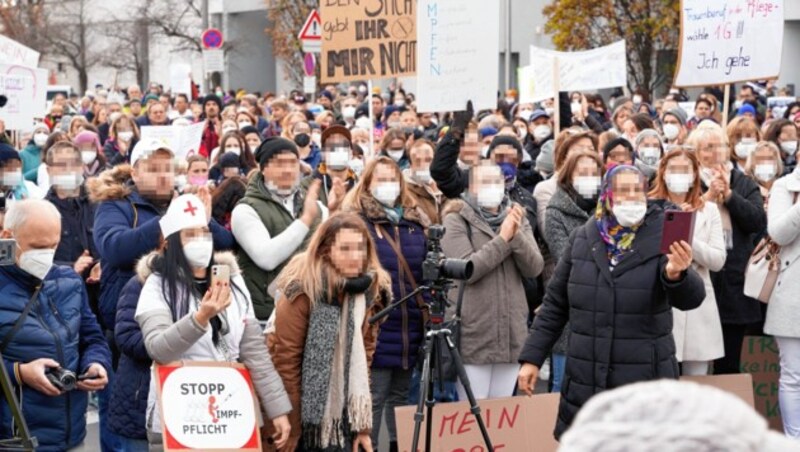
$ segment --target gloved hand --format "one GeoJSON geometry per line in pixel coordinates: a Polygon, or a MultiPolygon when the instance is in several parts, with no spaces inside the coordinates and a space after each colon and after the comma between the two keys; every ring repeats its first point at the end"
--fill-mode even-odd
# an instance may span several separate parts
{"type": "Polygon", "coordinates": [[[474,116],[474,112],[471,100],[467,102],[466,110],[454,112],[452,125],[449,132],[459,141],[463,140],[465,131],[469,125],[474,116]]]}

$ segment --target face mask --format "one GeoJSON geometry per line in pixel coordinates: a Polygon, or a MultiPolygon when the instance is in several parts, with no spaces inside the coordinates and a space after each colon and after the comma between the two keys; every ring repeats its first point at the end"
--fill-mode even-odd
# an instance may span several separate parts
{"type": "Polygon", "coordinates": [[[32,249],[22,253],[19,260],[19,268],[40,280],[43,280],[49,272],[53,265],[55,250],[53,249],[32,249]]]}
{"type": "Polygon", "coordinates": [[[2,185],[8,187],[16,187],[22,183],[22,175],[21,170],[10,172],[4,172],[2,175],[2,185]]]}
{"type": "Polygon", "coordinates": [[[360,85],[358,89],[359,93],[364,94],[367,92],[367,86],[363,85],[360,85]]]}
{"type": "Polygon", "coordinates": [[[360,159],[353,159],[349,161],[349,166],[352,171],[359,177],[362,173],[364,169],[364,162],[360,159]]]}
{"type": "Polygon", "coordinates": [[[414,173],[414,179],[419,183],[425,185],[429,184],[431,182],[432,178],[429,168],[425,170],[416,170],[414,173]]]}
{"type": "Polygon", "coordinates": [[[237,127],[227,127],[222,129],[222,134],[224,135],[230,132],[236,131],[238,130],[237,127]]]}
{"type": "Polygon", "coordinates": [[[79,187],[83,182],[83,175],[79,173],[67,173],[65,174],[55,175],[50,178],[51,184],[61,189],[68,190],[74,190],[79,187]]]}
{"type": "Polygon", "coordinates": [[[796,141],[786,141],[781,143],[781,148],[784,153],[788,154],[793,156],[796,152],[798,148],[798,142],[796,141]]]}
{"type": "Polygon", "coordinates": [[[400,194],[400,184],[397,182],[386,182],[377,184],[371,191],[371,192],[375,199],[385,206],[390,207],[394,207],[396,201],[400,194]]]}
{"type": "Polygon", "coordinates": [[[571,105],[571,111],[574,116],[582,111],[582,104],[578,102],[572,102],[571,105]]]}
{"type": "Polygon", "coordinates": [[[632,100],[634,104],[641,104],[643,100],[642,96],[638,95],[634,95],[632,100]]]}
{"type": "Polygon", "coordinates": [[[208,176],[189,176],[189,184],[196,186],[194,187],[199,187],[204,185],[208,183],[208,176]]]}
{"type": "Polygon", "coordinates": [[[220,98],[224,97],[223,96],[223,92],[222,91],[219,91],[215,92],[215,95],[220,98]]]}
{"type": "Polygon", "coordinates": [[[518,116],[526,121],[529,121],[533,114],[533,110],[521,110],[518,114],[518,116]]]}
{"type": "Polygon", "coordinates": [[[520,127],[517,129],[520,140],[524,140],[526,138],[528,131],[526,127],[520,127]]]}
{"type": "Polygon", "coordinates": [[[114,122],[122,116],[122,114],[118,112],[115,112],[110,114],[108,120],[108,124],[113,124],[113,122],[114,122]]]}
{"type": "Polygon", "coordinates": [[[237,124],[240,131],[246,127],[248,127],[252,126],[252,123],[248,122],[241,122],[237,124]]]}
{"type": "Polygon", "coordinates": [[[754,174],[757,179],[763,182],[768,182],[774,179],[777,173],[775,165],[776,164],[768,163],[766,164],[757,164],[754,169],[754,174]]]}
{"type": "Polygon", "coordinates": [[[480,208],[493,209],[499,207],[505,197],[505,186],[498,184],[494,185],[488,185],[479,189],[477,195],[477,203],[480,208]]]}
{"type": "Polygon", "coordinates": [[[700,176],[702,181],[704,182],[706,186],[710,185],[714,178],[715,173],[713,169],[707,168],[701,168],[700,171],[700,176]]]}
{"type": "Polygon", "coordinates": [[[693,184],[693,174],[677,173],[667,173],[665,176],[665,181],[669,192],[681,195],[688,193],[693,184]]]}
{"type": "Polygon", "coordinates": [[[300,134],[295,135],[294,140],[297,145],[297,146],[302,148],[307,146],[311,143],[311,138],[309,134],[305,133],[300,133],[300,134]]]}
{"type": "Polygon", "coordinates": [[[96,160],[97,156],[97,152],[95,151],[81,151],[81,156],[82,162],[86,165],[91,165],[96,160]]]}
{"type": "Polygon", "coordinates": [[[646,203],[642,202],[630,202],[626,203],[615,204],[612,211],[619,224],[624,227],[631,227],[640,223],[644,218],[647,208],[646,203]]]}
{"type": "Polygon", "coordinates": [[[483,158],[487,158],[489,153],[489,149],[490,147],[488,144],[481,149],[481,155],[483,158]]]}
{"type": "Polygon", "coordinates": [[[189,264],[192,268],[206,268],[211,260],[213,253],[213,241],[210,239],[196,239],[189,242],[183,246],[183,252],[189,264]]]}
{"type": "Polygon", "coordinates": [[[510,105],[514,103],[515,102],[515,98],[511,97],[506,97],[508,98],[505,98],[506,103],[510,105]]]}
{"type": "Polygon", "coordinates": [[[400,149],[402,150],[387,150],[387,154],[390,158],[396,162],[398,162],[402,159],[405,154],[405,149],[400,149]]]}
{"type": "Polygon", "coordinates": [[[241,155],[241,148],[237,147],[229,147],[225,148],[225,153],[231,153],[238,156],[241,155]]]}
{"type": "Polygon", "coordinates": [[[125,131],[123,132],[119,132],[118,134],[118,138],[123,141],[128,142],[132,139],[134,135],[132,131],[125,131]]]}
{"type": "Polygon", "coordinates": [[[742,107],[743,103],[743,101],[741,100],[736,100],[734,103],[735,110],[736,109],[738,109],[742,107]]]}
{"type": "Polygon", "coordinates": [[[37,147],[41,147],[45,145],[47,141],[48,137],[48,134],[44,133],[36,133],[38,134],[34,134],[33,139],[34,143],[37,147]]]}
{"type": "Polygon", "coordinates": [[[743,139],[738,143],[736,144],[734,149],[737,157],[740,159],[745,159],[755,150],[756,146],[755,140],[751,139],[743,139]]]}
{"type": "Polygon", "coordinates": [[[647,165],[653,167],[657,166],[660,159],[661,152],[659,147],[641,147],[639,150],[639,156],[642,161],[647,165]]]}
{"type": "Polygon", "coordinates": [[[548,116],[551,117],[553,116],[554,112],[554,108],[550,107],[548,107],[544,109],[548,116]]]}
{"type": "Polygon", "coordinates": [[[369,118],[365,116],[363,116],[358,119],[355,122],[356,127],[364,129],[368,131],[372,129],[372,124],[369,118]]]}
{"type": "Polygon", "coordinates": [[[293,183],[292,187],[288,188],[280,188],[275,184],[271,181],[266,181],[266,186],[269,191],[278,195],[282,197],[287,197],[293,195],[297,189],[299,185],[299,174],[298,179],[293,183]]]}
{"type": "Polygon", "coordinates": [[[587,199],[594,199],[599,192],[601,184],[601,178],[598,176],[577,176],[573,181],[573,185],[578,194],[587,199]]]}
{"type": "Polygon", "coordinates": [[[663,129],[664,135],[667,140],[673,140],[679,136],[680,130],[680,126],[673,124],[664,124],[663,129]]]}
{"type": "Polygon", "coordinates": [[[391,129],[397,128],[401,128],[402,127],[402,123],[399,121],[393,121],[391,122],[387,122],[387,127],[391,129]]]}
{"type": "Polygon", "coordinates": [[[356,107],[349,106],[342,108],[342,115],[344,119],[346,119],[350,120],[354,118],[356,111],[356,107]]]}
{"type": "Polygon", "coordinates": [[[327,168],[337,171],[343,170],[347,168],[350,156],[349,151],[333,151],[327,153],[326,158],[326,164],[327,168]]]}
{"type": "Polygon", "coordinates": [[[552,131],[549,125],[543,125],[536,126],[533,132],[533,135],[536,140],[540,142],[547,138],[551,135],[552,131]]]}
{"type": "Polygon", "coordinates": [[[505,162],[499,164],[499,165],[504,176],[504,179],[507,186],[513,186],[516,180],[518,169],[514,164],[505,162]]]}
{"type": "Polygon", "coordinates": [[[394,105],[398,107],[404,107],[405,105],[405,100],[399,99],[394,101],[394,105]]]}
{"type": "Polygon", "coordinates": [[[188,183],[187,178],[185,175],[176,175],[174,181],[175,185],[178,191],[182,192],[188,183]]]}

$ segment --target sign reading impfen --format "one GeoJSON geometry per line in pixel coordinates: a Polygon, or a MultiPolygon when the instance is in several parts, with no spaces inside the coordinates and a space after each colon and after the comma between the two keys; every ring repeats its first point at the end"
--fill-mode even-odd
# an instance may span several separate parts
{"type": "Polygon", "coordinates": [[[777,77],[780,72],[784,25],[784,0],[681,0],[681,34],[679,62],[674,86],[683,87],[711,85],[777,77]]]}
{"type": "Polygon", "coordinates": [[[416,71],[417,32],[416,27],[416,0],[321,0],[322,36],[321,75],[323,83],[374,79],[414,75],[416,71]]]}
{"type": "Polygon", "coordinates": [[[249,371],[242,365],[235,363],[215,363],[189,362],[155,367],[165,450],[170,451],[223,449],[232,450],[261,451],[261,444],[258,425],[256,400],[249,371]]]}
{"type": "Polygon", "coordinates": [[[472,100],[474,109],[496,108],[496,94],[498,90],[499,44],[499,7],[487,6],[485,0],[419,0],[417,21],[418,27],[418,39],[417,98],[419,112],[456,111],[465,109],[468,100],[472,100]],[[464,38],[480,36],[477,40],[464,38]]]}

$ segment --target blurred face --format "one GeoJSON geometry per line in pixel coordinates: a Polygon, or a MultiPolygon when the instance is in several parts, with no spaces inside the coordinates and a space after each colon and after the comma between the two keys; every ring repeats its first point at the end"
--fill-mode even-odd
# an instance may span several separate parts
{"type": "Polygon", "coordinates": [[[619,145],[614,148],[609,153],[606,159],[606,163],[614,163],[618,165],[632,165],[633,163],[631,155],[627,148],[621,145],[619,145]]]}
{"type": "Polygon", "coordinates": [[[712,112],[710,108],[707,103],[703,102],[698,102],[695,107],[695,114],[698,119],[704,119],[710,117],[712,112]]]}
{"type": "Polygon", "coordinates": [[[634,143],[636,136],[639,132],[639,131],[635,125],[632,120],[628,119],[623,123],[623,127],[622,131],[625,137],[632,143],[634,143]]]}
{"type": "Polygon", "coordinates": [[[240,155],[242,152],[242,148],[241,144],[238,139],[233,138],[229,138],[229,139],[225,141],[224,148],[225,153],[231,152],[240,155]]]}
{"type": "Polygon", "coordinates": [[[175,103],[175,107],[176,109],[179,113],[183,113],[187,110],[189,106],[187,100],[182,96],[178,96],[176,99],[175,103]]]}
{"type": "Polygon", "coordinates": [[[417,115],[412,112],[404,112],[401,116],[401,122],[403,127],[408,128],[413,128],[417,127],[418,123],[417,119],[417,115]]]}
{"type": "Polygon", "coordinates": [[[664,173],[666,178],[671,175],[682,175],[687,176],[693,180],[695,176],[692,161],[683,156],[677,156],[670,159],[666,164],[664,173]]]}
{"type": "Polygon", "coordinates": [[[330,252],[330,259],[333,266],[343,277],[348,278],[358,277],[364,271],[367,261],[367,242],[362,233],[355,229],[349,229],[345,228],[338,231],[330,252]]]}
{"type": "Polygon", "coordinates": [[[217,118],[220,113],[218,103],[211,101],[205,103],[204,107],[205,113],[207,118],[217,118]]]}
{"type": "Polygon", "coordinates": [[[164,106],[160,103],[154,103],[149,107],[148,114],[151,122],[155,124],[161,124],[166,123],[166,111],[164,106]]]}
{"type": "Polygon", "coordinates": [[[630,118],[631,114],[627,109],[622,109],[618,114],[616,118],[616,124],[619,130],[623,131],[623,124],[630,118]]]}
{"type": "Polygon", "coordinates": [[[188,168],[187,172],[187,176],[198,176],[196,177],[208,176],[209,167],[207,162],[203,161],[196,161],[188,168]]]}
{"type": "Polygon", "coordinates": [[[261,142],[261,140],[260,136],[256,133],[248,133],[245,138],[248,145],[250,149],[254,151],[260,146],[261,142]]]}
{"type": "Polygon", "coordinates": [[[615,204],[637,202],[646,202],[644,187],[641,182],[638,174],[631,172],[622,172],[615,175],[612,185],[613,196],[615,204]]]}
{"type": "Polygon", "coordinates": [[[286,116],[287,112],[286,110],[280,107],[274,107],[272,110],[272,116],[273,120],[277,121],[281,121],[286,116]]]}
{"type": "Polygon", "coordinates": [[[519,164],[519,155],[517,151],[513,146],[507,145],[500,145],[496,146],[492,152],[492,160],[497,164],[505,163],[509,163],[515,166],[519,164]]]}
{"type": "Polygon", "coordinates": [[[492,165],[480,165],[473,168],[471,172],[472,176],[471,177],[469,190],[474,197],[478,197],[478,194],[482,191],[490,188],[505,187],[505,180],[502,172],[499,167],[492,165]]]}
{"type": "Polygon", "coordinates": [[[298,157],[294,153],[288,152],[283,152],[274,156],[264,168],[262,173],[268,182],[280,190],[289,190],[293,188],[297,182],[300,173],[300,169],[298,157]]]}
{"type": "Polygon", "coordinates": [[[477,133],[471,132],[466,132],[464,142],[461,147],[459,157],[462,162],[471,165],[478,164],[481,142],[480,144],[477,133]]]}
{"type": "Polygon", "coordinates": [[[238,127],[235,121],[231,120],[225,120],[224,122],[223,120],[221,127],[222,135],[224,135],[229,132],[238,130],[238,127]]]}
{"type": "Polygon", "coordinates": [[[412,171],[427,170],[430,168],[432,162],[434,151],[430,145],[425,144],[421,144],[414,147],[410,153],[411,165],[412,171]]]}
{"type": "Polygon", "coordinates": [[[83,164],[79,154],[75,153],[72,149],[58,149],[53,155],[52,163],[47,165],[48,173],[52,180],[54,176],[71,175],[81,174],[83,170],[83,164]]]}
{"type": "Polygon", "coordinates": [[[212,236],[208,226],[203,227],[191,228],[181,230],[179,234],[180,234],[181,243],[184,247],[189,243],[196,240],[211,240],[212,236]]]}
{"type": "Polygon", "coordinates": [[[133,179],[139,191],[145,198],[153,200],[166,201],[172,197],[175,184],[175,170],[172,157],[168,153],[162,152],[157,152],[147,158],[139,160],[133,170],[133,179]]]}
{"type": "Polygon", "coordinates": [[[130,99],[140,99],[142,98],[142,94],[141,89],[137,86],[133,86],[128,89],[128,94],[130,99]]]}
{"type": "Polygon", "coordinates": [[[727,159],[727,149],[720,139],[715,136],[709,136],[699,147],[697,150],[697,156],[702,167],[707,168],[711,168],[724,163],[727,159]]]}
{"type": "Polygon", "coordinates": [[[14,238],[19,249],[16,253],[16,261],[17,265],[22,254],[27,251],[32,250],[56,249],[60,241],[61,233],[61,222],[59,218],[50,215],[46,213],[35,212],[31,212],[27,220],[21,226],[18,230],[3,230],[1,236],[4,238],[14,238]]]}
{"type": "Polygon", "coordinates": [[[375,169],[375,172],[373,173],[373,177],[370,183],[370,190],[374,190],[378,185],[382,183],[393,182],[399,182],[399,176],[396,171],[394,167],[387,164],[378,164],[375,169]]]}
{"type": "Polygon", "coordinates": [[[792,126],[785,126],[781,129],[781,133],[778,137],[778,142],[781,143],[788,141],[798,141],[798,135],[797,128],[792,126]]]}
{"type": "Polygon", "coordinates": [[[572,175],[573,182],[577,177],[600,177],[600,171],[598,167],[596,162],[590,158],[583,157],[579,160],[575,169],[572,175]]]}
{"type": "Polygon", "coordinates": [[[223,176],[224,178],[228,178],[235,177],[239,175],[240,169],[236,167],[225,167],[227,168],[223,168],[223,176]]]}

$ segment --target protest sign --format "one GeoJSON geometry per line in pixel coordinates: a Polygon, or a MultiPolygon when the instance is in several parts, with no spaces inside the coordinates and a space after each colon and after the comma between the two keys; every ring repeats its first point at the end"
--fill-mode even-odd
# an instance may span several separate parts
{"type": "MultiPolygon", "coordinates": [[[[495,450],[543,452],[556,452],[558,445],[553,436],[558,408],[560,394],[539,394],[531,397],[514,397],[479,401],[484,422],[495,450]]],[[[486,450],[478,425],[466,402],[436,404],[433,410],[433,425],[431,450],[438,452],[464,451],[475,452],[482,452],[486,450]]],[[[694,377],[685,377],[681,379],[715,387],[728,392],[740,398],[752,407],[753,403],[752,378],[748,374],[694,377]]],[[[413,436],[415,406],[396,407],[397,436],[399,449],[402,452],[410,452],[413,436]]],[[[420,438],[420,450],[425,450],[425,422],[423,421],[420,438]]]]}
{"type": "Polygon", "coordinates": [[[777,343],[774,338],[765,336],[747,336],[744,341],[740,364],[742,372],[752,375],[752,386],[755,397],[755,409],[768,420],[771,429],[783,432],[783,427],[778,398],[778,392],[780,371],[779,352],[777,343]]]}
{"type": "Polygon", "coordinates": [[[338,82],[385,78],[414,75],[416,71],[416,53],[417,41],[416,18],[416,0],[330,0],[321,3],[322,33],[321,76],[323,83],[338,82]]]}
{"type": "Polygon", "coordinates": [[[0,94],[7,96],[8,100],[7,105],[0,109],[0,119],[4,120],[7,128],[13,130],[27,130],[32,126],[35,118],[42,118],[46,115],[47,99],[47,70],[16,64],[0,64],[0,94]]]}
{"type": "Polygon", "coordinates": [[[224,450],[261,451],[261,442],[258,423],[258,406],[249,372],[242,364],[211,362],[184,362],[170,365],[154,365],[165,451],[206,450],[224,450]]]}
{"type": "Polygon", "coordinates": [[[556,89],[560,91],[584,91],[625,86],[627,82],[627,63],[625,45],[625,41],[621,40],[610,45],[586,51],[568,52],[560,52],[531,46],[530,50],[531,64],[522,73],[526,78],[520,80],[520,85],[527,85],[525,91],[526,97],[520,96],[520,102],[535,102],[554,97],[556,89]],[[554,81],[556,60],[558,60],[558,82],[554,81]]]}
{"type": "Polygon", "coordinates": [[[180,94],[184,94],[191,97],[192,88],[191,71],[192,73],[191,65],[184,63],[177,63],[169,65],[169,73],[170,89],[173,95],[180,94]]]}
{"type": "Polygon", "coordinates": [[[456,111],[465,109],[468,100],[472,100],[475,110],[496,108],[496,94],[498,90],[499,44],[499,8],[487,6],[484,0],[419,0],[417,14],[418,39],[417,90],[417,112],[456,111]],[[468,36],[481,36],[478,40],[464,39],[468,36]]]}
{"type": "Polygon", "coordinates": [[[797,102],[797,98],[793,97],[769,97],[767,100],[767,106],[769,110],[771,110],[774,118],[782,118],[788,107],[791,103],[797,102]]]}
{"type": "Polygon", "coordinates": [[[681,36],[677,71],[673,86],[680,87],[706,86],[777,77],[780,72],[784,23],[784,0],[751,0],[744,2],[736,0],[681,0],[681,36]]]}
{"type": "Polygon", "coordinates": [[[186,126],[145,126],[141,127],[141,140],[147,142],[158,141],[165,147],[173,151],[176,160],[184,160],[193,155],[198,153],[202,138],[205,122],[200,122],[186,126]]]}
{"type": "Polygon", "coordinates": [[[40,53],[21,44],[7,37],[0,35],[0,61],[6,64],[18,64],[33,68],[37,67],[39,62],[40,53]]]}

